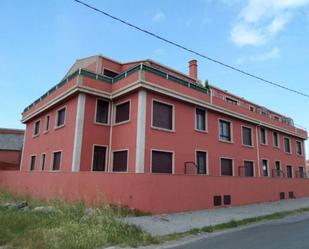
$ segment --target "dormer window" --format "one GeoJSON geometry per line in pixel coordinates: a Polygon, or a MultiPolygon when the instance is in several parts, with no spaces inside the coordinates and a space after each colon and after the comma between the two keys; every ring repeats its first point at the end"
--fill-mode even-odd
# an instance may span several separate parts
{"type": "Polygon", "coordinates": [[[104,75],[112,78],[118,75],[118,73],[112,71],[107,69],[104,69],[103,73],[104,75]]]}
{"type": "Polygon", "coordinates": [[[238,105],[238,101],[234,99],[229,97],[225,97],[225,100],[229,103],[234,105],[238,105]]]}

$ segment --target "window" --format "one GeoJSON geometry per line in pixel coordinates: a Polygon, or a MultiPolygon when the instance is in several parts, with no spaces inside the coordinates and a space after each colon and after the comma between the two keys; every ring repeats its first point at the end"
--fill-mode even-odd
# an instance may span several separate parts
{"type": "Polygon", "coordinates": [[[207,174],[207,152],[203,151],[196,151],[196,157],[197,173],[200,174],[207,174]]]}
{"type": "Polygon", "coordinates": [[[112,71],[107,69],[104,69],[103,73],[104,75],[112,78],[118,75],[118,73],[112,71]]]}
{"type": "Polygon", "coordinates": [[[60,170],[61,166],[61,152],[54,152],[53,155],[52,165],[52,169],[53,171],[57,171],[60,170]]]}
{"type": "Polygon", "coordinates": [[[231,123],[227,121],[223,120],[219,120],[219,136],[220,140],[225,141],[230,141],[232,140],[231,133],[231,123]]]}
{"type": "Polygon", "coordinates": [[[302,155],[302,143],[300,141],[296,141],[296,151],[297,155],[302,155]]]}
{"type": "Polygon", "coordinates": [[[195,120],[196,130],[202,131],[206,131],[206,111],[204,109],[196,108],[195,120]]]}
{"type": "Polygon", "coordinates": [[[281,168],[280,161],[275,161],[275,175],[276,177],[280,177],[281,175],[281,168]]]}
{"type": "Polygon", "coordinates": [[[92,167],[93,171],[105,171],[106,159],[106,147],[104,146],[94,146],[93,157],[93,163],[92,167]]]}
{"type": "Polygon", "coordinates": [[[30,171],[33,171],[35,169],[35,165],[36,157],[35,155],[32,155],[30,159],[30,171]]]}
{"type": "Polygon", "coordinates": [[[168,104],[160,103],[162,102],[153,101],[153,107],[152,126],[158,128],[166,129],[169,130],[173,130],[173,106],[168,104]]]}
{"type": "Polygon", "coordinates": [[[233,161],[232,159],[228,159],[222,158],[221,161],[221,175],[224,176],[233,176],[233,161]]]}
{"type": "Polygon", "coordinates": [[[113,172],[126,172],[127,170],[128,152],[127,150],[122,150],[124,151],[117,151],[113,152],[113,172]]]}
{"type": "Polygon", "coordinates": [[[279,134],[277,132],[273,132],[273,146],[279,148],[280,144],[279,146],[279,134]]]}
{"type": "Polygon", "coordinates": [[[57,111],[56,126],[56,127],[60,127],[64,126],[65,122],[66,109],[65,107],[57,111]]]}
{"type": "Polygon", "coordinates": [[[245,170],[244,174],[245,172],[245,176],[252,177],[254,176],[254,171],[253,162],[251,161],[244,161],[244,166],[245,170]]]}
{"type": "Polygon", "coordinates": [[[45,153],[41,155],[41,170],[44,171],[45,167],[46,155],[45,153]]]}
{"type": "Polygon", "coordinates": [[[36,121],[34,125],[34,129],[33,136],[35,136],[39,135],[40,129],[40,120],[39,120],[37,121],[36,121]]]}
{"type": "Polygon", "coordinates": [[[267,145],[267,132],[265,128],[263,127],[261,127],[260,130],[260,143],[264,145],[267,145]]]}
{"type": "Polygon", "coordinates": [[[238,101],[234,99],[229,97],[225,97],[226,101],[231,104],[236,105],[238,105],[238,101]]]}
{"type": "Polygon", "coordinates": [[[304,168],[305,167],[301,166],[299,168],[299,177],[301,178],[305,178],[305,173],[304,168]]]}
{"type": "Polygon", "coordinates": [[[163,173],[172,174],[173,172],[173,153],[171,152],[157,151],[153,150],[152,153],[152,173],[163,173]]]}
{"type": "Polygon", "coordinates": [[[262,164],[263,176],[269,176],[269,173],[268,160],[264,159],[263,161],[262,159],[262,164]]]}
{"type": "Polygon", "coordinates": [[[287,168],[287,178],[292,178],[292,166],[288,165],[287,168]]]}
{"type": "Polygon", "coordinates": [[[109,102],[105,101],[101,99],[97,99],[96,106],[96,123],[108,124],[108,118],[109,102]]]}
{"type": "Polygon", "coordinates": [[[279,121],[281,121],[280,117],[276,116],[274,116],[274,120],[279,121]]]}
{"type": "Polygon", "coordinates": [[[243,126],[242,129],[242,141],[243,145],[249,146],[253,146],[252,133],[252,128],[246,127],[243,126]]]}
{"type": "Polygon", "coordinates": [[[255,112],[255,107],[253,106],[249,106],[249,110],[252,112],[255,112]]]}
{"type": "Polygon", "coordinates": [[[290,140],[289,138],[284,138],[284,144],[285,152],[287,153],[291,153],[290,140]]]}
{"type": "Polygon", "coordinates": [[[122,122],[129,121],[130,117],[130,101],[127,101],[127,102],[116,105],[115,123],[120,123],[122,122]]]}
{"type": "Polygon", "coordinates": [[[50,115],[47,115],[45,119],[45,132],[49,131],[50,121],[50,115]]]}

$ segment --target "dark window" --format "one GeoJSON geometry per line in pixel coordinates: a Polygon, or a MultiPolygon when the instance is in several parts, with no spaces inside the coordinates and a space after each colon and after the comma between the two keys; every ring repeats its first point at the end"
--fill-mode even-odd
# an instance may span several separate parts
{"type": "Polygon", "coordinates": [[[173,106],[159,102],[155,101],[153,101],[153,124],[151,124],[155,127],[171,130],[173,129],[173,106]]]}
{"type": "Polygon", "coordinates": [[[250,111],[255,112],[255,107],[251,106],[249,107],[250,111]]]}
{"type": "Polygon", "coordinates": [[[117,152],[113,152],[113,171],[116,172],[126,172],[127,170],[127,169],[128,151],[115,151],[117,152]]]}
{"type": "Polygon", "coordinates": [[[305,174],[304,167],[300,166],[299,169],[299,177],[301,178],[305,178],[305,174]]]}
{"type": "Polygon", "coordinates": [[[104,69],[103,73],[104,75],[112,78],[118,75],[118,73],[112,71],[107,69],[104,69]]]}
{"type": "Polygon", "coordinates": [[[275,147],[279,147],[279,134],[277,132],[273,132],[273,146],[275,147]]]}
{"type": "Polygon", "coordinates": [[[281,175],[281,170],[280,161],[275,161],[275,175],[276,177],[280,177],[281,175]]]}
{"type": "Polygon", "coordinates": [[[105,171],[106,155],[106,147],[102,146],[94,146],[93,163],[93,171],[105,171]]]}
{"type": "Polygon", "coordinates": [[[36,156],[31,156],[30,161],[30,169],[31,171],[35,169],[35,166],[36,156]]]}
{"type": "Polygon", "coordinates": [[[173,162],[173,153],[169,152],[157,151],[152,151],[152,173],[165,173],[172,174],[173,162]]]}
{"type": "Polygon", "coordinates": [[[220,196],[214,196],[213,198],[214,206],[220,206],[222,203],[222,197],[220,196]]]}
{"type": "Polygon", "coordinates": [[[231,104],[238,105],[238,101],[234,99],[227,97],[226,96],[226,101],[231,104]]]}
{"type": "Polygon", "coordinates": [[[280,200],[286,199],[285,198],[285,193],[284,192],[280,192],[279,195],[280,200]]]}
{"type": "Polygon", "coordinates": [[[65,124],[65,118],[66,112],[66,108],[64,108],[60,109],[57,113],[57,118],[56,125],[57,127],[62,126],[65,124]]]}
{"type": "Polygon", "coordinates": [[[298,155],[302,155],[302,145],[300,141],[296,141],[296,152],[298,155]]]}
{"type": "Polygon", "coordinates": [[[288,193],[290,199],[294,199],[295,198],[294,194],[295,193],[291,191],[291,192],[288,193]]]}
{"type": "Polygon", "coordinates": [[[45,126],[45,131],[48,131],[49,130],[50,122],[50,116],[49,115],[47,116],[46,117],[45,123],[46,121],[45,126]]]}
{"type": "Polygon", "coordinates": [[[261,144],[262,144],[266,145],[267,143],[267,136],[266,129],[262,127],[260,129],[260,136],[261,142],[260,140],[261,144]]]}
{"type": "Polygon", "coordinates": [[[242,132],[243,138],[242,136],[243,142],[243,144],[248,146],[252,146],[253,145],[252,138],[252,129],[247,127],[242,127],[242,132]]]}
{"type": "Polygon", "coordinates": [[[205,110],[196,108],[196,129],[198,130],[205,131],[206,129],[206,112],[205,110]]]}
{"type": "Polygon", "coordinates": [[[60,170],[61,162],[61,152],[54,152],[53,155],[53,161],[52,170],[56,171],[59,170],[60,170]]]}
{"type": "Polygon", "coordinates": [[[34,127],[34,136],[38,135],[40,130],[40,121],[36,121],[34,127]]]}
{"type": "Polygon", "coordinates": [[[224,205],[230,205],[231,203],[231,195],[224,195],[223,197],[223,201],[224,205]]]}
{"type": "Polygon", "coordinates": [[[287,153],[291,153],[290,143],[290,139],[286,138],[284,138],[285,152],[287,153]]]}
{"type": "Polygon", "coordinates": [[[207,152],[199,151],[196,152],[196,157],[197,163],[196,161],[197,167],[197,173],[200,174],[207,174],[207,152]]]}
{"type": "Polygon", "coordinates": [[[221,140],[227,141],[231,141],[231,123],[227,121],[221,120],[219,122],[220,129],[220,133],[219,135],[221,140]]]}
{"type": "Polygon", "coordinates": [[[249,161],[244,161],[245,172],[245,176],[252,177],[254,176],[254,171],[253,162],[249,161]]]}
{"type": "Polygon", "coordinates": [[[108,115],[109,103],[106,101],[99,99],[97,99],[96,114],[96,122],[99,123],[107,124],[108,122],[108,115]]]}
{"type": "Polygon", "coordinates": [[[41,161],[41,170],[43,171],[45,168],[46,154],[42,154],[41,161]]]}
{"type": "Polygon", "coordinates": [[[130,101],[123,103],[116,106],[116,110],[115,123],[119,123],[121,122],[128,121],[130,117],[130,101]]]}
{"type": "Polygon", "coordinates": [[[268,168],[268,160],[262,160],[262,165],[263,169],[262,167],[263,172],[263,176],[268,176],[269,175],[268,168]]]}
{"type": "Polygon", "coordinates": [[[221,159],[221,175],[224,176],[232,176],[233,174],[233,163],[232,159],[221,159]]]}
{"type": "Polygon", "coordinates": [[[287,168],[287,178],[292,178],[292,166],[288,165],[287,168]]]}
{"type": "Polygon", "coordinates": [[[280,121],[280,117],[276,116],[274,116],[274,118],[276,121],[280,121]]]}

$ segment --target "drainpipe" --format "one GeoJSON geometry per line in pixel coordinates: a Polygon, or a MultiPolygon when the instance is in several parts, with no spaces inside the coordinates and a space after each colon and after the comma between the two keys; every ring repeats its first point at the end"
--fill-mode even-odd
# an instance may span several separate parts
{"type": "Polygon", "coordinates": [[[258,177],[262,176],[261,175],[260,168],[260,159],[259,146],[259,142],[258,131],[258,127],[262,126],[260,125],[262,124],[258,124],[256,127],[256,145],[257,157],[257,161],[258,177]]]}

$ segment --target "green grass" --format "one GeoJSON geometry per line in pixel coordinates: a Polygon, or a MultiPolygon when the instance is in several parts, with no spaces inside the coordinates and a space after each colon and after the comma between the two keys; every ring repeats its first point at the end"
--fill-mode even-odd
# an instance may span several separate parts
{"type": "MultiPolygon", "coordinates": [[[[135,214],[123,207],[119,208],[103,205],[100,209],[100,219],[97,218],[98,215],[90,216],[86,219],[81,219],[84,214],[85,207],[82,203],[71,205],[67,205],[60,201],[53,201],[49,202],[18,195],[14,195],[2,189],[0,191],[0,203],[15,202],[26,200],[31,207],[46,205],[53,205],[62,212],[56,213],[41,213],[29,211],[2,209],[0,211],[0,245],[5,245],[14,248],[28,248],[34,249],[39,248],[54,249],[58,248],[71,249],[84,249],[115,245],[135,247],[141,245],[154,244],[159,243],[158,239],[141,230],[139,227],[122,223],[117,218],[135,214]]],[[[142,213],[135,212],[139,215],[142,213]]]]}

